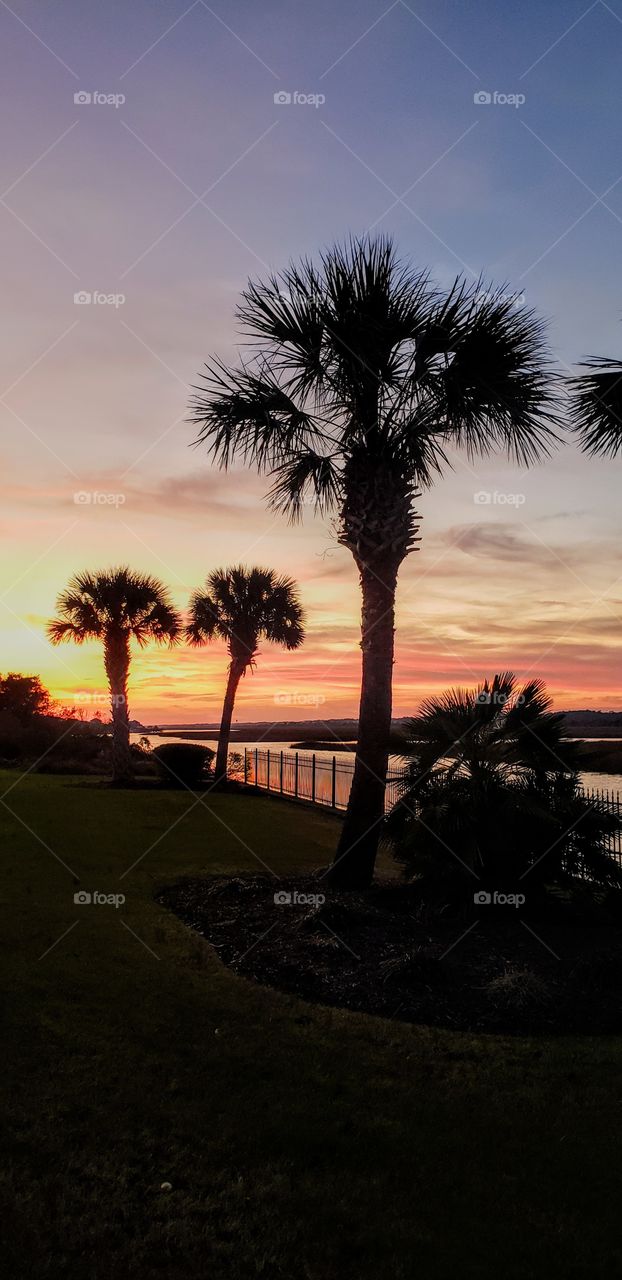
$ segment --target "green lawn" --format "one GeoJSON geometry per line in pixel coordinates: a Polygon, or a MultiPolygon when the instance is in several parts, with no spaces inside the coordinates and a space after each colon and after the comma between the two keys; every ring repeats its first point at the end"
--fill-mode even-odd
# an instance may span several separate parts
{"type": "Polygon", "coordinates": [[[4,980],[10,991],[3,1082],[10,1114],[8,1151],[1,1168],[3,1217],[9,1238],[1,1256],[6,1276],[105,1280],[279,1277],[306,1280],[462,1277],[590,1277],[614,1274],[622,1262],[620,1233],[621,1047],[615,1040],[530,1041],[453,1035],[311,1006],[240,980],[224,969],[209,948],[152,900],[159,886],[181,875],[259,869],[254,853],[278,873],[325,863],[335,841],[337,823],[327,814],[260,797],[219,796],[195,807],[188,793],[112,792],[89,780],[3,775],[0,790],[18,818],[1,806],[4,980]],[[74,906],[76,888],[127,895],[124,906],[74,906]]]}

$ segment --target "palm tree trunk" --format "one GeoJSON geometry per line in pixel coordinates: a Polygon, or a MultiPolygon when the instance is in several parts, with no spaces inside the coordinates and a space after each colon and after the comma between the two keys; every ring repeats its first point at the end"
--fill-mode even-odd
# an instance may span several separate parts
{"type": "Polygon", "coordinates": [[[104,662],[109,684],[111,699],[112,733],[112,756],[113,782],[122,784],[132,781],[134,773],[130,746],[128,695],[128,680],[130,661],[129,639],[126,632],[106,637],[104,652],[104,662]]]}
{"type": "Polygon", "coordinates": [[[392,707],[392,673],[394,653],[394,612],[398,565],[392,560],[373,569],[365,565],[360,566],[362,597],[362,675],[357,748],[352,786],[341,836],[329,875],[330,882],[338,888],[361,889],[368,887],[372,881],[384,809],[392,707]]]}
{"type": "Polygon", "coordinates": [[[226,782],[227,774],[227,766],[231,724],[237,689],[246,665],[233,657],[230,664],[221,720],[215,769],[215,782],[226,782]]]}

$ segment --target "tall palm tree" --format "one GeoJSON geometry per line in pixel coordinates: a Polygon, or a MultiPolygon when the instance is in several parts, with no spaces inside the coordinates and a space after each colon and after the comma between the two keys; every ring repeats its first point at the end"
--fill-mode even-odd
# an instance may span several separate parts
{"type": "Polygon", "coordinates": [[[525,465],[546,454],[553,438],[553,403],[542,323],[530,311],[518,309],[509,295],[457,279],[449,292],[439,293],[425,275],[399,265],[390,239],[367,238],[325,251],[317,267],[307,260],[262,283],[249,283],[237,313],[244,331],[252,340],[250,355],[236,368],[212,361],[195,392],[191,414],[211,457],[224,468],[237,458],[273,474],[270,503],[296,519],[308,497],[319,512],[337,512],[339,541],[353,553],[362,590],[362,674],[357,751],[350,800],[331,875],[341,887],[365,887],[372,878],[383,811],[391,714],[395,592],[399,567],[416,542],[415,490],[429,486],[448,465],[447,447],[463,444],[470,456],[501,448],[525,465]]]}
{"type": "Polygon", "coordinates": [[[581,792],[578,770],[579,760],[576,745],[564,737],[564,715],[554,712],[542,681],[531,680],[520,689],[512,673],[503,673],[473,690],[454,689],[424,702],[418,716],[406,723],[401,751],[407,765],[398,801],[385,825],[396,855],[408,874],[420,877],[424,889],[434,886],[468,901],[478,889],[531,892],[545,884],[575,882],[582,874],[603,885],[622,886],[622,870],[611,854],[611,840],[620,834],[621,819],[581,792]]]}
{"type": "Polygon", "coordinates": [[[618,361],[602,357],[592,357],[582,367],[586,371],[572,381],[571,424],[578,436],[581,449],[592,456],[600,455],[614,457],[622,452],[622,364],[618,361]]]}
{"type": "Polygon", "coordinates": [[[122,783],[131,780],[133,771],[129,740],[128,683],[131,656],[130,643],[134,639],[142,649],[149,641],[174,644],[182,637],[182,620],[170,601],[167,589],[156,578],[135,572],[125,566],[116,569],[76,574],[70,581],[67,589],[59,595],[57,602],[58,616],[48,624],[48,637],[54,645],[69,640],[79,644],[95,638],[103,642],[105,668],[111,695],[113,780],[122,783]]]}
{"type": "Polygon", "coordinates": [[[226,779],[231,724],[236,695],[240,679],[254,666],[260,640],[264,639],[290,650],[298,648],[304,641],[303,613],[299,600],[296,585],[291,578],[277,575],[272,569],[240,566],[216,570],[207,577],[205,592],[195,591],[190,602],[190,620],[186,632],[189,643],[199,646],[218,638],[226,642],[230,660],[219,735],[215,772],[216,781],[226,779]]]}

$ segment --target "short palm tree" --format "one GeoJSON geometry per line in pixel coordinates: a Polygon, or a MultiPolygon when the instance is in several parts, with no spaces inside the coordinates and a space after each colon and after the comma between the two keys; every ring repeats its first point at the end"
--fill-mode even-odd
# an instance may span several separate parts
{"type": "Polygon", "coordinates": [[[192,418],[213,459],[225,468],[237,458],[272,474],[271,504],[296,519],[309,497],[319,512],[337,511],[339,541],[352,552],[360,577],[362,596],[362,679],[355,770],[347,813],[331,874],[335,885],[363,888],[372,878],[383,813],[391,714],[395,592],[399,567],[416,542],[415,490],[431,485],[448,464],[447,447],[463,444],[471,456],[502,448],[524,465],[546,454],[553,438],[553,403],[542,323],[506,294],[457,281],[444,295],[433,288],[426,274],[412,272],[398,262],[390,239],[366,238],[326,251],[317,267],[307,260],[262,283],[249,283],[237,314],[253,345],[247,359],[234,369],[217,362],[210,363],[193,400],[192,418]]]}
{"type": "Polygon", "coordinates": [[[572,381],[571,424],[578,436],[580,445],[583,451],[593,456],[600,455],[614,457],[622,452],[622,364],[618,361],[602,357],[593,357],[583,365],[584,372],[572,381]]]}
{"type": "Polygon", "coordinates": [[[173,644],[181,638],[183,629],[180,616],[171,604],[167,590],[156,578],[123,567],[104,571],[76,574],[57,600],[57,617],[48,623],[48,637],[54,645],[68,640],[80,644],[94,638],[103,643],[104,662],[111,698],[113,779],[121,783],[129,781],[133,775],[129,738],[128,682],[131,657],[130,644],[134,639],[141,649],[150,641],[173,644]]]}
{"type": "Polygon", "coordinates": [[[579,784],[576,745],[563,737],[564,714],[554,714],[542,681],[532,680],[519,689],[513,673],[504,673],[472,690],[452,689],[423,703],[419,715],[406,724],[402,752],[407,767],[398,802],[387,818],[386,829],[397,857],[410,875],[422,878],[423,887],[441,887],[444,894],[454,889],[462,897],[480,889],[532,892],[543,884],[568,884],[584,874],[601,885],[622,886],[622,870],[610,853],[610,840],[620,831],[621,819],[583,794],[579,784]]]}
{"type": "Polygon", "coordinates": [[[303,615],[295,583],[291,578],[277,575],[272,569],[239,566],[213,571],[207,578],[205,591],[195,591],[190,602],[190,620],[185,632],[191,645],[203,645],[217,638],[225,640],[230,658],[219,736],[215,772],[216,782],[226,779],[231,725],[235,699],[240,679],[254,666],[260,640],[264,639],[290,650],[298,648],[304,641],[303,615]]]}

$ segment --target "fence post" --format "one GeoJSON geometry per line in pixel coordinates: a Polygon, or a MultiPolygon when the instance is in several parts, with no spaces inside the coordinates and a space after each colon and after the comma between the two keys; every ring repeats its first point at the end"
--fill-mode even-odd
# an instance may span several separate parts
{"type": "Polygon", "coordinates": [[[257,788],[259,787],[258,776],[258,750],[256,747],[255,752],[255,787],[257,788]]]}
{"type": "Polygon", "coordinates": [[[283,749],[280,752],[280,793],[283,794],[283,749]]]}
{"type": "Polygon", "coordinates": [[[333,754],[332,763],[332,776],[331,799],[331,807],[335,810],[336,804],[336,756],[333,754]]]}
{"type": "Polygon", "coordinates": [[[298,784],[299,764],[299,760],[298,753],[296,750],[295,757],[294,782],[294,794],[295,798],[298,798],[298,784]]]}
{"type": "Polygon", "coordinates": [[[248,776],[247,771],[247,749],[245,746],[244,751],[244,771],[243,775],[244,779],[244,784],[247,785],[248,776]]]}
{"type": "Polygon", "coordinates": [[[266,787],[267,791],[270,791],[270,751],[268,747],[267,752],[267,780],[266,787]]]}
{"type": "Polygon", "coordinates": [[[312,759],[312,792],[311,797],[312,803],[315,803],[316,783],[316,756],[313,752],[312,759]]]}

